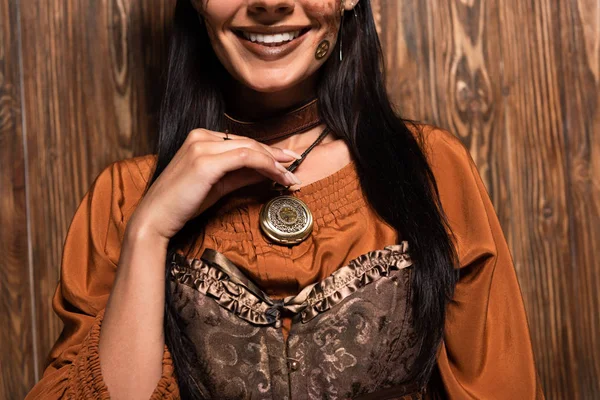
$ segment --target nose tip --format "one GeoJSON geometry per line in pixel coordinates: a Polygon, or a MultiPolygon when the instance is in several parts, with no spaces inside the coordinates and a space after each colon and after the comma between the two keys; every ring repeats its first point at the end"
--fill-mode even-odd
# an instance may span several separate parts
{"type": "Polygon", "coordinates": [[[286,15],[294,11],[295,1],[291,0],[252,0],[248,7],[249,11],[254,14],[258,14],[281,15],[286,15]]]}

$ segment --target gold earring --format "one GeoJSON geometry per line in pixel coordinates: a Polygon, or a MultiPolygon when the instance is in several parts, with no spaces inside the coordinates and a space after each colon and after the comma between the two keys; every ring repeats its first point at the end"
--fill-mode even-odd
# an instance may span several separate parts
{"type": "Polygon", "coordinates": [[[339,36],[339,45],[340,49],[339,56],[340,63],[343,59],[342,46],[343,48],[343,32],[344,12],[344,6],[345,0],[341,0],[341,18],[339,36]]]}

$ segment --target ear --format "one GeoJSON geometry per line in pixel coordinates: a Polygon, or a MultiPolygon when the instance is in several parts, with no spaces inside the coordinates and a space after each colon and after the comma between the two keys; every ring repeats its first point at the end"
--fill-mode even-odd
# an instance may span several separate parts
{"type": "Polygon", "coordinates": [[[349,11],[353,10],[360,0],[346,0],[343,2],[343,6],[345,11],[349,11]]]}

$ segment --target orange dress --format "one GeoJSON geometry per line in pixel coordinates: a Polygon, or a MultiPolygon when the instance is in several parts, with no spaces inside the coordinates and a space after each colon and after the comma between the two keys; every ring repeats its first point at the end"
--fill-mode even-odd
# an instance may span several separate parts
{"type": "MultiPolygon", "coordinates": [[[[427,156],[436,177],[442,204],[457,238],[457,246],[462,273],[453,300],[448,307],[444,338],[438,354],[438,367],[444,391],[450,399],[543,399],[536,371],[524,307],[512,259],[500,225],[487,192],[467,149],[449,132],[427,125],[424,130],[427,156]]],[[[114,279],[126,225],[142,196],[156,160],[154,154],[115,162],[99,175],[80,205],[70,227],[64,248],[60,281],[53,300],[53,308],[66,325],[50,354],[48,365],[43,376],[25,399],[93,398],[106,399],[110,396],[101,374],[98,344],[103,313],[114,279]]],[[[269,295],[280,298],[297,294],[304,286],[323,280],[337,269],[362,254],[400,242],[395,230],[378,217],[363,197],[354,164],[350,163],[331,175],[303,187],[293,194],[306,202],[314,215],[314,229],[310,238],[292,248],[276,245],[265,240],[258,225],[259,204],[239,191],[218,202],[219,211],[207,226],[204,240],[195,251],[198,258],[205,248],[212,248],[224,254],[269,295]]],[[[178,399],[179,393],[169,351],[165,345],[162,376],[151,399],[178,399]]],[[[291,319],[285,319],[282,328],[285,335],[289,329],[291,319]]]]}

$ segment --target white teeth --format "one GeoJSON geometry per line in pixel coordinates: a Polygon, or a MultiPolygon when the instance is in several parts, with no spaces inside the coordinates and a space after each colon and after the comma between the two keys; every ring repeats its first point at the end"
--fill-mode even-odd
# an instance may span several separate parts
{"type": "Polygon", "coordinates": [[[296,38],[300,35],[300,30],[297,31],[282,33],[271,35],[255,33],[245,32],[247,31],[241,31],[244,38],[253,42],[264,43],[272,43],[277,44],[292,40],[296,38]]]}

